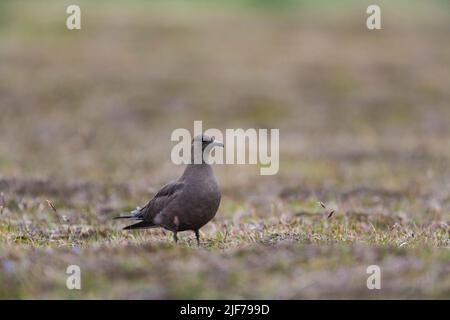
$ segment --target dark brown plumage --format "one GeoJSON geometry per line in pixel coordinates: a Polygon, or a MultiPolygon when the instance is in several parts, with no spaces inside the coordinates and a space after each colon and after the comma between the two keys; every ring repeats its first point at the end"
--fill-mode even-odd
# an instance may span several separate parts
{"type": "MultiPolygon", "coordinates": [[[[154,197],[141,209],[133,211],[131,215],[118,217],[115,219],[129,219],[141,221],[137,223],[123,228],[126,230],[134,229],[162,227],[173,232],[175,243],[178,239],[177,232],[191,230],[195,232],[196,237],[198,244],[200,241],[199,230],[214,217],[220,204],[221,194],[211,166],[202,159],[202,163],[198,164],[188,164],[183,174],[177,181],[171,182],[161,188],[154,197]]],[[[203,135],[194,139],[192,143],[201,143],[202,151],[207,147],[209,151],[216,146],[224,146],[221,142],[217,141],[213,138],[203,135]]]]}

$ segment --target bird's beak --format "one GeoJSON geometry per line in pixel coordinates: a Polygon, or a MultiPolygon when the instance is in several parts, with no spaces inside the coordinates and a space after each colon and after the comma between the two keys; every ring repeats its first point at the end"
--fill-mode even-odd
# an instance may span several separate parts
{"type": "Polygon", "coordinates": [[[224,146],[223,142],[222,142],[218,140],[214,140],[212,144],[213,148],[215,146],[221,147],[225,147],[224,146]]]}

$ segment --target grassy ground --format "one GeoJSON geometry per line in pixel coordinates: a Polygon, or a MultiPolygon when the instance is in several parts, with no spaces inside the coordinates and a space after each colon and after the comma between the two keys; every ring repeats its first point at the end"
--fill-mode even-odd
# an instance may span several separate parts
{"type": "Polygon", "coordinates": [[[302,2],[279,9],[230,6],[183,6],[175,3],[146,5],[136,0],[129,5],[81,2],[83,23],[81,32],[65,30],[65,6],[57,1],[25,2],[0,2],[0,298],[450,298],[450,225],[450,73],[449,10],[444,2],[429,2],[428,6],[382,3],[383,31],[370,32],[365,29],[365,3],[334,7],[329,3],[316,7],[302,2]],[[143,205],[162,184],[177,177],[183,169],[170,163],[170,132],[179,127],[192,129],[194,120],[203,120],[205,128],[280,128],[281,148],[280,173],[275,176],[260,176],[257,166],[218,166],[214,168],[224,194],[217,217],[202,230],[203,244],[198,248],[191,233],[184,233],[178,246],[173,245],[170,234],[160,230],[121,232],[122,224],[110,218],[137,205],[143,205]],[[82,269],[82,291],[66,290],[66,267],[75,263],[82,269]],[[366,267],[376,264],[382,269],[382,290],[368,290],[366,267]]]}

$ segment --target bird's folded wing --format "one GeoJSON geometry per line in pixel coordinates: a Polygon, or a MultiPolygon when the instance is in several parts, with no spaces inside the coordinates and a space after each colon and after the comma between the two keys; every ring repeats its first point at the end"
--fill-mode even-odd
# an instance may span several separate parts
{"type": "Polygon", "coordinates": [[[157,193],[154,198],[150,200],[148,204],[140,210],[139,214],[139,218],[148,221],[152,221],[155,216],[159,213],[171,203],[181,192],[186,185],[182,182],[174,181],[176,182],[171,182],[162,187],[157,193]]]}

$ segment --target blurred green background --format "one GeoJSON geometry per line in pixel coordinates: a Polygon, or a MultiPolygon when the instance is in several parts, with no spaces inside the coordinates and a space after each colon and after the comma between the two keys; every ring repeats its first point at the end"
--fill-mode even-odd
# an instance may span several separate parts
{"type": "MultiPolygon", "coordinates": [[[[170,155],[169,135],[177,127],[192,128],[193,120],[203,120],[206,128],[265,127],[282,129],[282,171],[292,178],[291,168],[327,154],[367,153],[374,157],[383,152],[410,152],[416,148],[430,148],[447,157],[448,144],[449,20],[447,1],[381,1],[383,31],[368,31],[365,26],[367,1],[242,1],[79,1],[82,11],[82,31],[69,31],[65,27],[67,1],[2,1],[0,5],[0,84],[1,122],[0,167],[4,174],[58,175],[119,181],[148,178],[154,168],[165,181],[164,166],[170,155]]],[[[334,178],[332,166],[319,179],[334,178]]],[[[236,168],[251,173],[245,179],[250,179],[258,169],[236,168]]]]}

